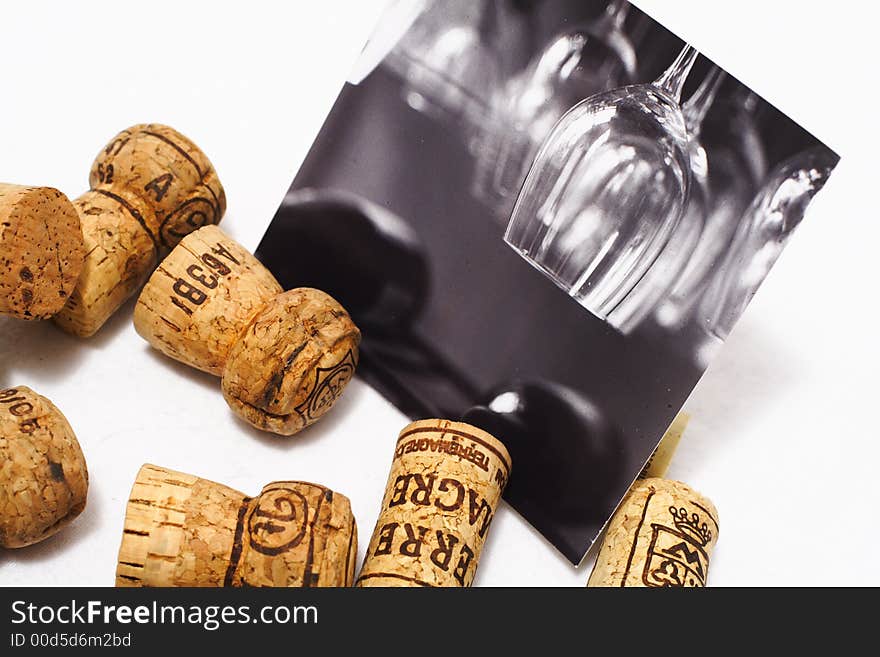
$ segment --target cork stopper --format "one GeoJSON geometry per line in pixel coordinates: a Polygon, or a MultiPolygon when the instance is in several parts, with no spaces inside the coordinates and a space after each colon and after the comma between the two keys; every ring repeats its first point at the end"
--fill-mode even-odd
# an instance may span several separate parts
{"type": "Polygon", "coordinates": [[[380,513],[357,583],[358,587],[467,587],[472,583],[485,539],[510,473],[510,457],[504,445],[492,435],[465,423],[439,419],[416,421],[403,429],[399,436],[380,513]]]}
{"type": "Polygon", "coordinates": [[[0,183],[0,314],[23,319],[45,319],[60,311],[73,291],[82,270],[85,248],[78,213],[64,194],[55,189],[47,187],[29,187],[0,183]]]}
{"type": "Polygon", "coordinates": [[[319,485],[301,482],[276,482],[265,486],[259,496],[252,498],[220,484],[152,465],[144,465],[138,473],[128,501],[116,573],[116,586],[149,586],[158,587],[213,586],[327,587],[352,585],[357,547],[356,526],[348,498],[319,485]]]}
{"type": "Polygon", "coordinates": [[[329,295],[310,288],[299,288],[286,292],[260,262],[216,226],[207,226],[186,237],[157,268],[144,288],[134,309],[135,330],[159,351],[186,364],[222,377],[223,396],[236,414],[255,427],[282,435],[292,435],[322,417],[333,405],[356,370],[360,333],[344,308],[329,295]]]}
{"type": "Polygon", "coordinates": [[[61,411],[50,401],[24,386],[0,390],[0,547],[19,548],[39,542],[54,534],[79,515],[85,508],[88,484],[88,475],[85,460],[73,431],[61,411]]]}
{"type": "Polygon", "coordinates": [[[360,333],[344,308],[329,295],[313,288],[297,288],[277,296],[260,312],[231,349],[222,378],[223,395],[229,405],[239,416],[256,428],[284,435],[292,435],[316,421],[333,406],[354,374],[356,368],[360,333]]]}
{"type": "Polygon", "coordinates": [[[153,274],[139,297],[134,314],[134,322],[137,332],[155,348],[178,361],[218,376],[222,375],[229,351],[244,328],[282,289],[270,272],[253,256],[216,226],[207,226],[188,236],[166,257],[153,274]]]}
{"type": "Polygon", "coordinates": [[[91,189],[73,203],[79,212],[87,255],[79,284],[65,307],[53,320],[63,329],[83,338],[94,334],[107,320],[142,284],[162,256],[185,236],[203,226],[219,223],[225,211],[226,203],[224,190],[209,160],[194,143],[172,128],[157,124],[143,124],[122,131],[98,154],[91,168],[89,179],[91,189]]]}
{"type": "Polygon", "coordinates": [[[710,557],[718,536],[718,514],[711,501],[681,482],[656,478],[650,478],[636,482],[609,523],[597,560],[588,583],[589,587],[690,587],[705,586],[707,577],[710,557]]]}

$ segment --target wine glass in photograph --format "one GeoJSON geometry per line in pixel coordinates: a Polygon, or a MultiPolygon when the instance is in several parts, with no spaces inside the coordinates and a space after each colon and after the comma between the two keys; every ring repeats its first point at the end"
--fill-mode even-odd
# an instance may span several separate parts
{"type": "Polygon", "coordinates": [[[495,38],[498,27],[498,9],[495,0],[435,0],[428,4],[386,59],[386,65],[403,78],[402,96],[411,107],[441,121],[464,126],[467,131],[474,131],[473,124],[479,123],[488,111],[490,97],[500,84],[500,54],[495,47],[495,38]]]}
{"type": "Polygon", "coordinates": [[[724,262],[707,288],[703,301],[708,329],[715,338],[724,340],[777,259],[791,235],[802,219],[809,203],[817,192],[823,187],[839,158],[824,146],[817,146],[797,154],[778,165],[760,190],[740,222],[724,262]]]}
{"type": "Polygon", "coordinates": [[[514,207],[503,238],[510,246],[596,316],[607,321],[608,315],[633,289],[669,241],[679,223],[688,198],[691,178],[688,138],[683,112],[679,104],[682,87],[698,53],[686,45],[671,66],[653,83],[623,87],[589,97],[572,108],[558,122],[539,150],[514,207]]]}
{"type": "Polygon", "coordinates": [[[699,257],[698,248],[705,235],[705,223],[710,194],[707,156],[700,140],[702,124],[714,100],[725,75],[721,69],[713,65],[697,89],[682,107],[685,123],[688,133],[688,149],[691,178],[690,192],[682,217],[669,240],[655,261],[623,301],[609,313],[608,321],[625,334],[637,328],[667,297],[673,285],[688,274],[699,257]]]}
{"type": "Polygon", "coordinates": [[[622,29],[630,4],[625,0],[612,0],[600,17],[583,22],[556,35],[521,73],[512,78],[497,91],[492,100],[491,119],[485,122],[481,136],[473,148],[477,159],[474,194],[503,216],[509,215],[513,203],[541,143],[564,113],[575,104],[594,94],[634,82],[636,70],[636,53],[622,29]]]}
{"type": "Polygon", "coordinates": [[[714,272],[720,264],[728,248],[739,221],[755,194],[766,173],[766,163],[760,136],[754,121],[754,113],[759,99],[753,92],[741,86],[730,97],[715,103],[719,108],[710,115],[713,141],[701,149],[709,167],[709,201],[703,233],[685,269],[658,309],[657,322],[670,329],[680,328],[692,320],[699,300],[714,272]]]}

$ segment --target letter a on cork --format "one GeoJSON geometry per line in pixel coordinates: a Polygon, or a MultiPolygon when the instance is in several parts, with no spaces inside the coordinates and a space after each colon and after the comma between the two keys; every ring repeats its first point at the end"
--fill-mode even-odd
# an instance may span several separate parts
{"type": "Polygon", "coordinates": [[[96,333],[107,320],[142,284],[161,258],[185,236],[203,226],[219,223],[225,211],[226,203],[224,190],[210,161],[192,141],[172,128],[158,124],[135,125],[117,134],[99,153],[92,165],[89,176],[90,190],[73,201],[81,221],[86,257],[76,288],[64,307],[52,320],[64,330],[82,338],[96,333]]]}

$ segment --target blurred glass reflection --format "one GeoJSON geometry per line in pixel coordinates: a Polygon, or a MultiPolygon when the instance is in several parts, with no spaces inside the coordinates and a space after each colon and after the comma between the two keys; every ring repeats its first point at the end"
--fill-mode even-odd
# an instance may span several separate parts
{"type": "Polygon", "coordinates": [[[628,333],[635,329],[658,308],[659,304],[666,298],[670,288],[682,277],[686,267],[694,267],[699,255],[696,250],[704,232],[707,209],[710,199],[707,156],[700,139],[702,124],[714,100],[725,74],[718,67],[712,66],[697,90],[682,108],[688,135],[688,148],[691,182],[689,195],[682,218],[660,254],[631,292],[624,299],[609,315],[609,322],[623,332],[628,333]]]}
{"type": "Polygon", "coordinates": [[[737,229],[723,264],[709,285],[703,300],[709,331],[718,339],[725,339],[785,246],[793,231],[803,218],[806,208],[813,197],[824,185],[838,158],[827,148],[820,146],[802,152],[786,160],[776,167],[747,210],[737,229]]]}
{"type": "Polygon", "coordinates": [[[703,161],[708,167],[708,205],[703,233],[686,267],[664,299],[657,313],[657,322],[670,329],[678,329],[690,321],[700,319],[694,317],[698,302],[716,269],[720,266],[741,217],[767,173],[763,147],[754,120],[754,112],[758,97],[739,84],[737,91],[724,101],[714,104],[719,109],[707,121],[713,137],[703,150],[703,161]]]}
{"type": "Polygon", "coordinates": [[[472,134],[487,113],[491,95],[501,84],[501,56],[497,46],[500,4],[493,0],[435,0],[426,4],[425,8],[386,59],[387,65],[403,79],[402,97],[412,108],[472,134]]]}
{"type": "Polygon", "coordinates": [[[613,0],[599,18],[582,22],[556,35],[533,59],[523,71],[510,79],[493,94],[490,118],[482,124],[480,137],[474,151],[477,158],[473,192],[500,216],[507,216],[540,145],[566,111],[583,99],[609,89],[634,83],[636,71],[636,54],[622,28],[630,6],[626,0],[613,0]]]}

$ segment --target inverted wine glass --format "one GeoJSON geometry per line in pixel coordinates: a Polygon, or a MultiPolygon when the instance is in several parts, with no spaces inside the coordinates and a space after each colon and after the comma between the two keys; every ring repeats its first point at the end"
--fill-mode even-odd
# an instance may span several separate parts
{"type": "Polygon", "coordinates": [[[689,194],[691,175],[685,119],[679,104],[682,87],[698,53],[693,48],[687,45],[669,68],[654,83],[628,86],[592,96],[577,104],[561,118],[542,145],[519,194],[503,238],[517,252],[598,317],[606,321],[610,312],[627,296],[657,258],[678,225],[689,194]]]}
{"type": "Polygon", "coordinates": [[[839,158],[825,146],[817,146],[802,152],[784,161],[776,167],[749,207],[739,225],[726,258],[708,287],[702,302],[709,332],[720,340],[725,339],[777,259],[791,235],[802,219],[809,203],[817,192],[823,187],[839,158]]]}
{"type": "Polygon", "coordinates": [[[754,111],[759,98],[743,86],[737,91],[722,101],[720,107],[710,115],[710,127],[715,136],[709,144],[700,147],[710,169],[708,205],[703,233],[685,269],[658,309],[656,318],[660,324],[670,329],[680,328],[694,319],[697,304],[728,249],[739,221],[755,195],[758,187],[766,175],[766,165],[761,138],[754,121],[754,111]]]}
{"type": "Polygon", "coordinates": [[[682,217],[662,251],[635,287],[609,315],[609,322],[625,333],[634,330],[666,300],[672,287],[683,277],[699,255],[697,251],[700,243],[705,236],[705,224],[710,195],[707,156],[700,139],[702,124],[714,100],[725,74],[721,69],[713,65],[698,88],[682,108],[688,135],[688,149],[691,179],[690,191],[682,217]]]}

